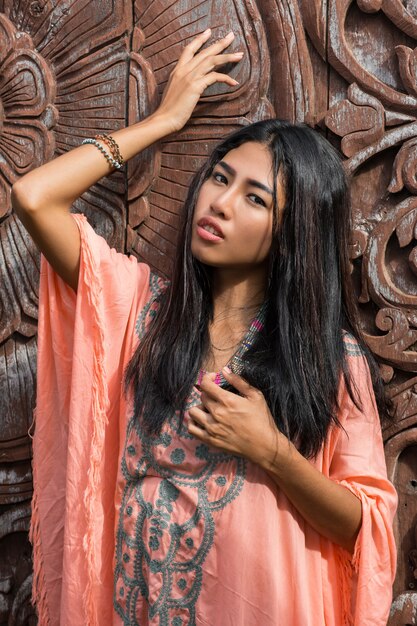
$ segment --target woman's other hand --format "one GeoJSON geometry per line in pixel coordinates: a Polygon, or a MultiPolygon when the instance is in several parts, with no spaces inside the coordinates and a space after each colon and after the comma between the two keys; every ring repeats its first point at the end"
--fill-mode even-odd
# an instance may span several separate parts
{"type": "Polygon", "coordinates": [[[206,374],[200,384],[202,405],[194,407],[189,410],[190,420],[188,428],[190,433],[210,445],[214,446],[232,454],[245,457],[255,463],[263,464],[266,458],[270,456],[269,463],[274,463],[278,449],[282,446],[288,447],[288,439],[278,431],[262,392],[250,385],[238,375],[224,369],[222,373],[226,379],[241,395],[237,395],[218,386],[213,380],[214,375],[206,374]]]}
{"type": "Polygon", "coordinates": [[[242,395],[238,396],[217,386],[213,379],[215,375],[206,375],[201,383],[202,397],[202,406],[190,408],[189,432],[207,444],[214,446],[229,453],[244,457],[261,466],[284,493],[308,523],[321,534],[353,553],[362,519],[362,511],[361,502],[357,496],[344,486],[323,475],[310,461],[303,457],[275,425],[263,394],[236,375],[223,370],[226,380],[242,395]]]}
{"type": "Polygon", "coordinates": [[[234,87],[238,82],[227,74],[218,72],[217,68],[226,64],[240,61],[244,52],[228,53],[222,53],[232,42],[235,36],[231,31],[223,38],[210,45],[205,49],[198,52],[203,45],[210,37],[212,30],[208,29],[196,37],[184,49],[174,69],[171,74],[158,109],[154,112],[154,117],[163,117],[169,124],[172,132],[180,130],[188,121],[197,103],[205,89],[216,82],[224,83],[234,87]]]}

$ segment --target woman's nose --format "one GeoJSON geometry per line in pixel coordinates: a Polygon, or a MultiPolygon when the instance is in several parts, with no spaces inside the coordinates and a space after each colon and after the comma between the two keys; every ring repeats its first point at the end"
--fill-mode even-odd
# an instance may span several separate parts
{"type": "Polygon", "coordinates": [[[230,218],[233,210],[233,204],[235,201],[235,196],[233,192],[229,189],[221,193],[216,196],[211,203],[211,207],[214,212],[219,215],[226,219],[230,218]]]}

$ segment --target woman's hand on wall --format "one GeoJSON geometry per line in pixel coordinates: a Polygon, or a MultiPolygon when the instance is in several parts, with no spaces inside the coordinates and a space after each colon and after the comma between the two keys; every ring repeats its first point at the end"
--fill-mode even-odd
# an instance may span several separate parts
{"type": "Polygon", "coordinates": [[[199,52],[204,43],[210,38],[211,30],[209,29],[193,39],[184,49],[174,69],[171,74],[160,105],[153,115],[154,118],[162,118],[168,122],[172,132],[180,130],[189,120],[196,105],[205,89],[216,82],[224,83],[234,87],[238,82],[227,74],[216,70],[227,63],[235,63],[241,60],[244,52],[228,53],[222,53],[232,42],[234,38],[233,32],[229,32],[225,37],[217,41],[199,52]]]}

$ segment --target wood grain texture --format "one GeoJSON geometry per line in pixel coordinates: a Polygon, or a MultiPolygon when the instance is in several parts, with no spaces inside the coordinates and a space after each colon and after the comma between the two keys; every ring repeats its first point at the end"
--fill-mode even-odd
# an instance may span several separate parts
{"type": "MultiPolygon", "coordinates": [[[[81,143],[84,138],[125,125],[127,104],[127,80],[129,69],[129,34],[132,30],[131,8],[127,2],[68,0],[57,3],[48,0],[6,1],[0,2],[0,345],[0,624],[28,626],[36,623],[35,611],[31,605],[31,552],[28,539],[32,487],[30,438],[28,434],[35,402],[37,307],[38,303],[39,255],[20,223],[11,212],[10,187],[21,175],[53,157],[81,143]]],[[[74,210],[85,212],[96,229],[120,250],[124,250],[127,212],[125,200],[126,176],[117,172],[96,185],[75,204],[74,210]]]]}
{"type": "Polygon", "coordinates": [[[416,138],[417,130],[415,99],[417,95],[415,65],[416,13],[408,9],[413,3],[374,1],[328,0],[327,42],[323,38],[323,30],[317,5],[307,15],[309,31],[321,54],[325,53],[330,72],[329,91],[329,107],[323,119],[333,141],[338,144],[346,157],[346,168],[352,178],[353,228],[351,247],[352,264],[365,339],[381,364],[381,371],[394,405],[396,420],[385,431],[387,461],[390,475],[398,490],[400,504],[395,528],[398,548],[398,572],[394,589],[395,598],[389,625],[417,623],[417,595],[414,591],[417,583],[416,553],[417,475],[416,459],[417,431],[416,377],[417,367],[417,273],[415,244],[417,219],[417,205],[415,176],[417,164],[416,138]]]}

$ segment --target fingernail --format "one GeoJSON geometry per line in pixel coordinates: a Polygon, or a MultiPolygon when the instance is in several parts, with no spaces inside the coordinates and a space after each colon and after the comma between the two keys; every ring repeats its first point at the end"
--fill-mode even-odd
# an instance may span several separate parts
{"type": "Polygon", "coordinates": [[[233,79],[232,79],[235,85],[239,85],[239,82],[237,80],[233,79]]]}
{"type": "Polygon", "coordinates": [[[230,31],[226,36],[226,38],[228,38],[233,37],[234,39],[234,35],[233,31],[230,31]]]}
{"type": "Polygon", "coordinates": [[[211,28],[207,28],[202,34],[204,35],[207,34],[211,32],[211,28]]]}
{"type": "Polygon", "coordinates": [[[232,373],[232,370],[227,366],[226,365],[223,369],[224,372],[229,374],[232,373]]]}
{"type": "Polygon", "coordinates": [[[239,56],[241,57],[245,54],[242,52],[236,52],[235,54],[234,52],[235,56],[239,56]]]}

